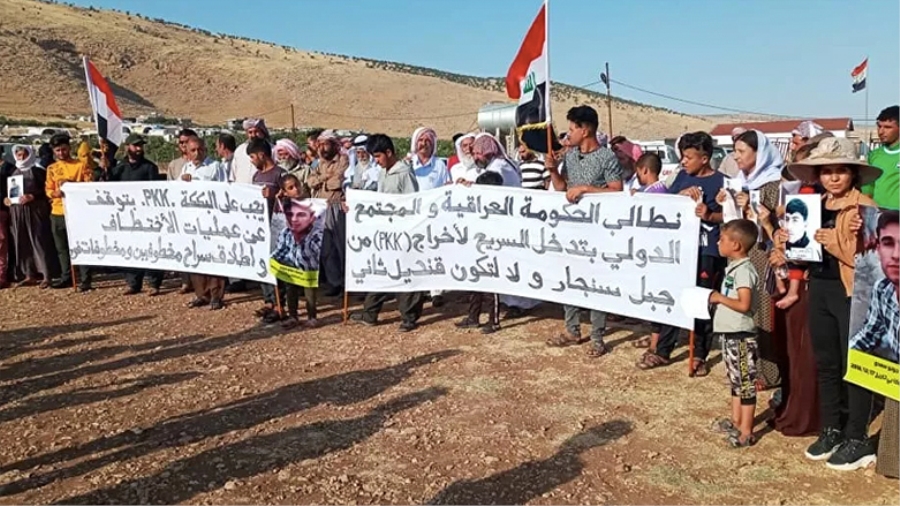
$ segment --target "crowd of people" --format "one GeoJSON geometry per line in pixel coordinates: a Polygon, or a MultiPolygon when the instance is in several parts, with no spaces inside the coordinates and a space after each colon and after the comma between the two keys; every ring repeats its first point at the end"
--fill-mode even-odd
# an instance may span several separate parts
{"type": "MultiPolygon", "coordinates": [[[[860,205],[877,206],[884,210],[877,226],[882,267],[895,293],[882,302],[889,316],[881,337],[896,354],[898,347],[898,165],[900,161],[900,131],[897,105],[886,109],[878,116],[878,135],[882,145],[861,162],[852,141],[833,137],[813,122],[799,123],[786,159],[760,131],[734,129],[734,150],[716,170],[711,165],[714,141],[706,132],[687,132],[677,140],[681,166],[671,176],[661,177],[662,161],[622,136],[610,138],[600,132],[597,111],[580,105],[569,110],[561,152],[540,155],[521,145],[513,158],[490,133],[461,133],[454,136],[455,153],[446,162],[437,155],[437,132],[421,127],[412,134],[409,153],[399,153],[390,137],[381,133],[341,139],[331,130],[309,132],[304,147],[289,139],[273,140],[262,118],[243,122],[247,141],[239,145],[232,134],[219,135],[214,158],[194,130],[184,129],[176,136],[181,155],[162,170],[144,156],[142,136],[129,135],[121,161],[104,149],[96,161],[84,142],[72,157],[71,139],[58,134],[36,152],[31,146],[14,146],[15,163],[0,167],[0,190],[5,197],[10,176],[24,176],[18,204],[5,199],[0,207],[0,287],[36,284],[47,287],[91,290],[93,268],[81,266],[72,276],[64,213],[64,183],[87,181],[226,181],[260,186],[271,212],[283,212],[282,199],[320,198],[328,202],[318,255],[320,293],[326,297],[343,294],[346,235],[347,189],[405,195],[453,184],[484,184],[560,192],[572,203],[590,194],[615,192],[679,194],[693,199],[701,221],[696,285],[712,289],[713,319],[696,321],[691,377],[707,377],[709,352],[719,343],[731,387],[732,413],[713,425],[733,447],[747,447],[757,442],[752,428],[759,389],[774,389],[772,427],[788,436],[818,436],[805,455],[838,470],[858,469],[876,460],[876,440],[869,436],[869,423],[882,406],[893,419],[892,451],[886,452],[887,474],[897,477],[896,404],[843,380],[847,362],[855,254],[862,252],[860,205]],[[822,228],[815,232],[815,240],[824,246],[823,261],[805,264],[787,259],[783,195],[798,193],[821,195],[822,228]],[[731,198],[744,218],[726,221],[723,205],[731,198]],[[740,191],[728,192],[726,180],[737,181],[740,191]]],[[[262,286],[264,305],[255,313],[263,322],[293,328],[300,325],[298,298],[306,298],[306,326],[316,326],[316,291],[278,284],[262,286]]],[[[586,344],[589,357],[600,358],[613,351],[604,340],[610,321],[622,318],[589,309],[590,331],[586,337],[581,330],[582,307],[564,306],[562,331],[545,342],[554,348],[586,344]]],[[[501,295],[471,294],[468,313],[455,325],[491,334],[501,329],[501,319],[519,317],[540,302],[501,295]],[[487,323],[481,324],[481,312],[488,312],[487,323]]],[[[213,276],[183,274],[181,293],[195,293],[190,308],[222,309],[227,292],[247,290],[246,282],[213,276]]],[[[646,349],[636,365],[642,371],[668,366],[679,342],[680,328],[652,324],[650,336],[633,344],[646,349]]],[[[414,331],[428,298],[434,307],[442,307],[447,293],[397,293],[402,332],[414,331]]],[[[163,272],[124,268],[130,296],[141,292],[146,277],[152,296],[159,295],[163,272]]],[[[370,292],[352,322],[375,326],[385,303],[395,295],[370,292]]]]}

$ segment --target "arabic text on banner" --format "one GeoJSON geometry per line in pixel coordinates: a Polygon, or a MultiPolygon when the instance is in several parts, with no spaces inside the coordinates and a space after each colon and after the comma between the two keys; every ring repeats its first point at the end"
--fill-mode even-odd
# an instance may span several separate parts
{"type": "Polygon", "coordinates": [[[682,291],[696,285],[699,221],[695,214],[695,202],[683,196],[614,193],[585,196],[578,204],[568,204],[563,193],[481,186],[467,187],[457,185],[409,195],[391,195],[348,190],[346,289],[361,292],[399,292],[441,290],[479,291],[520,296],[569,304],[686,328],[693,327],[693,321],[676,302],[682,291]]]}
{"type": "Polygon", "coordinates": [[[99,266],[142,268],[213,275],[251,280],[273,284],[275,280],[268,270],[271,237],[267,216],[267,203],[257,186],[211,182],[192,181],[188,182],[135,182],[67,183],[64,188],[65,206],[70,252],[73,264],[99,266]]]}

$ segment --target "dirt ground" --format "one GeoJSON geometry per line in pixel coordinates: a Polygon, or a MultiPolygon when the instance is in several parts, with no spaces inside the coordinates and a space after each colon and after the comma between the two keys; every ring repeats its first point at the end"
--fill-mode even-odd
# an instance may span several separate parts
{"type": "Polygon", "coordinates": [[[288,332],[258,325],[251,314],[260,303],[256,294],[235,294],[225,311],[187,310],[188,297],[169,292],[157,298],[121,296],[124,282],[110,279],[88,294],[27,288],[0,290],[0,503],[366,504],[370,503],[697,504],[898,504],[897,482],[875,475],[872,469],[842,474],[806,460],[801,453],[811,439],[790,439],[768,432],[754,448],[733,451],[706,427],[729,406],[721,363],[704,379],[687,378],[683,347],[674,366],[642,374],[633,365],[641,353],[629,343],[644,333],[639,329],[613,329],[608,339],[615,351],[604,359],[587,359],[582,348],[549,349],[543,340],[560,329],[559,309],[548,305],[532,316],[505,322],[502,332],[489,336],[452,327],[463,308],[458,296],[438,312],[428,306],[419,331],[397,334],[398,315],[390,305],[379,327],[342,326],[339,300],[325,300],[319,329],[288,332]]]}

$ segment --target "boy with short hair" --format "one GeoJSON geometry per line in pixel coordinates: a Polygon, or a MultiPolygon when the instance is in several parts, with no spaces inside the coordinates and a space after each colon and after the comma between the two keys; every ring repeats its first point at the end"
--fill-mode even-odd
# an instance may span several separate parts
{"type": "MultiPolygon", "coordinates": [[[[725,265],[716,246],[719,236],[719,227],[723,220],[721,205],[716,202],[716,194],[723,187],[725,176],[711,167],[713,140],[711,136],[703,131],[684,134],[679,140],[678,147],[682,155],[681,160],[682,169],[678,172],[669,189],[669,193],[687,196],[696,202],[695,214],[701,219],[697,276],[697,286],[713,288],[725,265]]],[[[668,325],[661,325],[658,345],[655,351],[649,350],[644,354],[638,364],[638,368],[645,370],[667,365],[678,340],[680,328],[668,325]]],[[[711,322],[707,320],[696,320],[694,325],[695,337],[695,352],[689,375],[693,377],[704,377],[710,373],[706,362],[712,343],[712,331],[711,322]]]]}
{"type": "Polygon", "coordinates": [[[737,448],[748,447],[756,443],[753,430],[756,401],[756,389],[758,350],[756,326],[754,321],[756,292],[759,276],[748,255],[758,240],[758,228],[754,222],[744,219],[732,220],[723,226],[718,241],[718,252],[729,260],[720,291],[711,293],[709,302],[716,307],[713,319],[713,333],[721,340],[723,358],[731,387],[732,411],[730,420],[723,419],[716,423],[714,429],[726,433],[730,445],[737,448]]]}
{"type": "Polygon", "coordinates": [[[632,191],[632,193],[667,193],[668,190],[663,182],[658,179],[662,169],[662,162],[657,153],[643,153],[635,163],[635,174],[640,185],[638,189],[632,191]]]}

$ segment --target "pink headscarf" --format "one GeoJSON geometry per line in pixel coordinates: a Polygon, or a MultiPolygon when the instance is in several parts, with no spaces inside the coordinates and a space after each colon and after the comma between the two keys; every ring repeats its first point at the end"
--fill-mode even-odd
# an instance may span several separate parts
{"type": "Polygon", "coordinates": [[[295,160],[300,160],[301,156],[299,147],[292,140],[284,138],[286,139],[281,139],[276,142],[274,148],[274,152],[277,153],[280,151],[286,152],[287,156],[295,160]]]}
{"type": "Polygon", "coordinates": [[[416,129],[412,136],[410,150],[415,154],[417,151],[417,143],[420,137],[424,136],[431,141],[432,149],[430,156],[434,156],[437,150],[437,137],[436,133],[432,128],[426,127],[421,127],[416,129]]]}
{"type": "Polygon", "coordinates": [[[643,152],[642,148],[638,145],[626,140],[616,144],[615,149],[625,154],[635,162],[642,156],[643,152]]]}

